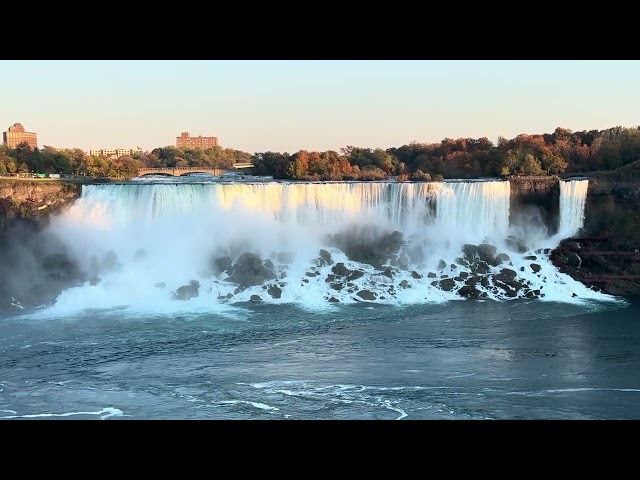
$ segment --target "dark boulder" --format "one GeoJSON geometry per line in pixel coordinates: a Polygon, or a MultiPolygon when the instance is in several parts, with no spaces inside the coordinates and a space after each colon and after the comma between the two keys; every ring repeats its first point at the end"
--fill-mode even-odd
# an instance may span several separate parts
{"type": "Polygon", "coordinates": [[[188,300],[199,296],[199,289],[200,285],[198,281],[194,280],[191,280],[190,284],[179,287],[173,294],[173,299],[178,300],[188,300]]]}

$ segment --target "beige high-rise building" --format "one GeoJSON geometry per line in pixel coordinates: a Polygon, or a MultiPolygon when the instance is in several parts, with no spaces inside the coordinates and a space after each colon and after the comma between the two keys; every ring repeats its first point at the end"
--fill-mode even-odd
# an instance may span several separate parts
{"type": "Polygon", "coordinates": [[[203,150],[214,147],[219,145],[217,137],[205,137],[201,136],[193,137],[190,136],[189,132],[182,132],[180,136],[176,138],[176,146],[179,148],[198,148],[203,150]]]}
{"type": "Polygon", "coordinates": [[[9,148],[16,148],[20,143],[26,142],[32,150],[37,149],[37,134],[32,132],[26,132],[22,124],[16,122],[14,125],[10,126],[6,132],[3,132],[3,143],[9,148]]]}

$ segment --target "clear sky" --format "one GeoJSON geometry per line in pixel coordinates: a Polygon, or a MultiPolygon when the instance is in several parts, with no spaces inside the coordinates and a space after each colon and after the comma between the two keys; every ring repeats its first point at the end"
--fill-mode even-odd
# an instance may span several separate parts
{"type": "Polygon", "coordinates": [[[221,146],[251,152],[277,151],[293,153],[301,149],[322,151],[339,149],[348,145],[375,148],[397,147],[412,142],[438,142],[446,137],[486,137],[495,142],[499,136],[511,138],[521,133],[551,133],[558,126],[575,131],[640,126],[640,61],[536,60],[413,60],[275,60],[44,60],[40,61],[0,60],[0,130],[18,122],[37,134],[39,146],[49,145],[60,148],[129,148],[136,145],[145,150],[175,144],[175,137],[185,130],[193,135],[218,136],[221,146]]]}

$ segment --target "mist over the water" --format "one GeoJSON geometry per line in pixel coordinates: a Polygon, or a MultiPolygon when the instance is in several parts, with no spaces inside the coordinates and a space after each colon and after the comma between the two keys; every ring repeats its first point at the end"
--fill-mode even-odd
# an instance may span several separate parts
{"type": "MultiPolygon", "coordinates": [[[[224,309],[257,295],[267,302],[294,302],[310,308],[328,308],[331,301],[349,303],[363,300],[354,293],[365,289],[374,293],[373,302],[397,304],[462,300],[456,291],[465,284],[458,275],[473,273],[459,261],[465,244],[490,244],[509,259],[504,265],[491,267],[495,273],[508,266],[545,300],[577,302],[587,299],[611,299],[558,272],[541,249],[554,247],[562,237],[575,233],[582,226],[587,182],[561,182],[559,235],[551,239],[537,221],[509,220],[510,183],[506,181],[455,181],[424,183],[371,182],[301,183],[273,182],[239,183],[138,183],[83,186],[82,196],[65,214],[53,220],[48,233],[59,239],[82,270],[96,280],[63,292],[52,307],[57,311],[97,308],[125,307],[144,311],[166,311],[190,309],[224,309]],[[271,282],[239,289],[224,272],[216,271],[215,260],[227,256],[235,263],[246,251],[258,255],[276,273],[271,282]],[[401,244],[390,256],[396,263],[373,265],[353,260],[338,246],[379,241],[401,231],[401,244]],[[358,270],[362,275],[351,279],[348,290],[332,288],[330,278],[338,261],[351,271],[358,270]],[[176,301],[173,291],[197,281],[200,294],[185,301],[176,301]],[[448,278],[457,278],[455,287],[447,290],[433,284],[448,278]],[[318,261],[321,248],[331,254],[331,264],[318,261]],[[267,295],[269,285],[279,287],[279,295],[267,295]],[[539,271],[532,271],[532,257],[539,271]]],[[[491,288],[484,288],[485,298],[499,300],[508,299],[491,288]]]]}

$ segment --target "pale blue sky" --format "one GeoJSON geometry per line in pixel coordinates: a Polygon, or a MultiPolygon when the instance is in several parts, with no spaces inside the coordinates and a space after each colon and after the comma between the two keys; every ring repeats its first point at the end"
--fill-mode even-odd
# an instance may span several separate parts
{"type": "Polygon", "coordinates": [[[273,151],[294,153],[299,150],[337,150],[348,145],[376,148],[396,147],[413,142],[438,142],[446,137],[486,137],[495,142],[500,135],[509,138],[521,133],[550,133],[559,126],[576,131],[640,125],[640,61],[536,60],[468,60],[418,60],[412,61],[314,60],[306,61],[236,60],[50,60],[36,61],[0,60],[0,130],[18,122],[38,134],[39,146],[49,145],[61,148],[127,148],[138,145],[144,150],[175,144],[175,137],[187,130],[194,136],[218,136],[221,146],[253,152],[273,151]]]}

